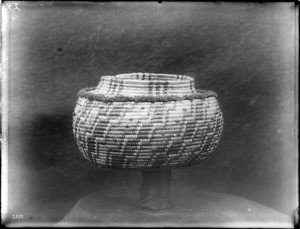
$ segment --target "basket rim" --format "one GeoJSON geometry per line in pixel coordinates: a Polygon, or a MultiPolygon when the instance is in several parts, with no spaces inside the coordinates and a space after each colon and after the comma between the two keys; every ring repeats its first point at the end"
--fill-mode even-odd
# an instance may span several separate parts
{"type": "Polygon", "coordinates": [[[194,81],[194,78],[190,76],[177,74],[157,73],[141,72],[137,72],[139,73],[125,73],[119,74],[112,76],[113,75],[104,76],[100,77],[104,80],[111,79],[119,80],[134,81],[140,80],[147,81],[153,80],[162,81],[166,81],[166,80],[173,83],[182,83],[184,82],[189,83],[194,81]]]}
{"type": "Polygon", "coordinates": [[[90,92],[96,89],[96,87],[87,87],[89,88],[84,88],[79,91],[78,93],[78,97],[86,98],[86,99],[99,101],[106,102],[160,102],[181,101],[185,100],[204,99],[210,97],[217,97],[217,93],[213,91],[207,90],[195,90],[198,91],[187,95],[180,96],[172,95],[150,96],[152,95],[146,96],[122,96],[124,95],[109,96],[99,93],[97,94],[90,92]]]}

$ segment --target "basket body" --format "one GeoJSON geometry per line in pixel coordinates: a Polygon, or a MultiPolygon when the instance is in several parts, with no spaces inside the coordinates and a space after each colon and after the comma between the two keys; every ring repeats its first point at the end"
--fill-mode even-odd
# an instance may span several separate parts
{"type": "Polygon", "coordinates": [[[73,132],[80,151],[86,159],[100,166],[119,168],[138,169],[169,169],[197,164],[212,154],[219,142],[223,127],[223,116],[215,95],[203,92],[198,95],[194,87],[194,81],[192,77],[174,75],[133,73],[114,76],[108,76],[102,77],[98,87],[84,91],[79,95],[73,117],[73,132]]]}

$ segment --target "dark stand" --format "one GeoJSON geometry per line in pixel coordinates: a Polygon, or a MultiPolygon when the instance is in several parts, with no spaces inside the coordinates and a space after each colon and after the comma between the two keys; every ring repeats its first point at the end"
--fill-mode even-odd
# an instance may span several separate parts
{"type": "Polygon", "coordinates": [[[142,170],[143,179],[140,190],[140,194],[139,205],[145,209],[154,210],[162,210],[167,209],[173,207],[169,199],[171,179],[171,170],[142,170]]]}

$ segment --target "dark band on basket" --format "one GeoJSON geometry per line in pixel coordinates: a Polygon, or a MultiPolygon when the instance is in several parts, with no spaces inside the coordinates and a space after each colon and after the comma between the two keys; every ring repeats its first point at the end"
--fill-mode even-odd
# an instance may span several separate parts
{"type": "Polygon", "coordinates": [[[217,97],[217,93],[207,90],[197,90],[197,93],[193,93],[188,95],[180,96],[171,95],[155,96],[133,96],[135,97],[125,96],[119,95],[110,97],[102,94],[95,94],[89,91],[91,91],[97,88],[93,87],[91,88],[87,88],[81,89],[78,93],[78,97],[81,97],[86,98],[90,100],[93,100],[105,102],[159,102],[178,101],[187,100],[202,99],[210,97],[217,97]]]}

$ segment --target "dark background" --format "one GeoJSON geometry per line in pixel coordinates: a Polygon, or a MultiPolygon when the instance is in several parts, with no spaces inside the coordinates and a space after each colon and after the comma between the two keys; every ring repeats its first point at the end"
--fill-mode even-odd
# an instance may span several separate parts
{"type": "Polygon", "coordinates": [[[295,59],[296,42],[295,38],[296,10],[293,3],[162,3],[70,3],[30,2],[18,4],[20,11],[12,7],[10,13],[9,34],[9,134],[7,138],[9,150],[9,214],[23,214],[25,219],[34,222],[55,222],[61,219],[83,195],[100,190],[107,192],[120,192],[124,195],[132,190],[138,191],[142,176],[139,171],[107,169],[97,169],[81,157],[72,135],[72,113],[75,105],[77,92],[82,88],[96,86],[103,75],[136,72],[151,72],[189,75],[195,77],[197,88],[213,90],[218,93],[225,121],[221,142],[211,158],[196,166],[173,170],[172,188],[187,188],[201,191],[220,192],[237,195],[255,201],[289,215],[296,206],[296,181],[297,169],[295,117],[295,71],[297,71],[295,59]]]}

